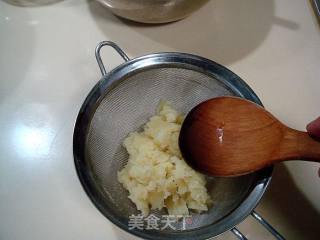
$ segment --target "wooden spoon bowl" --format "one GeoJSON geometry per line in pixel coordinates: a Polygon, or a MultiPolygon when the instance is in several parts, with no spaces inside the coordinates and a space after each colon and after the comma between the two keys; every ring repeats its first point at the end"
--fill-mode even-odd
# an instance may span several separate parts
{"type": "Polygon", "coordinates": [[[215,176],[234,176],[246,174],[260,169],[275,163],[288,160],[296,160],[300,159],[319,162],[320,158],[320,143],[312,138],[305,132],[295,130],[288,127],[283,124],[272,115],[260,106],[250,101],[235,97],[219,97],[203,102],[190,111],[185,120],[182,126],[179,138],[179,143],[180,149],[184,158],[191,166],[200,171],[215,176]]]}

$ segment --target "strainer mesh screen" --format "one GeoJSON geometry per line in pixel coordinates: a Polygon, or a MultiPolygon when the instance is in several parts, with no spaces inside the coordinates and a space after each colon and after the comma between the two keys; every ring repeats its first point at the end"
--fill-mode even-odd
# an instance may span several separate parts
{"type": "MultiPolygon", "coordinates": [[[[112,87],[106,94],[98,106],[92,118],[87,136],[86,153],[86,158],[96,179],[96,183],[103,193],[105,202],[114,212],[116,216],[127,224],[129,215],[138,213],[134,205],[128,198],[128,193],[117,180],[117,173],[126,164],[128,157],[126,151],[122,146],[122,142],[130,132],[139,130],[155,112],[156,107],[161,99],[169,101],[175,109],[185,114],[200,102],[210,98],[225,95],[235,95],[231,90],[217,80],[203,73],[188,69],[180,68],[161,67],[147,70],[135,74],[121,81],[112,87]]],[[[192,221],[185,226],[188,230],[211,224],[227,215],[233,209],[240,204],[250,185],[251,176],[244,177],[225,179],[208,179],[208,189],[214,202],[213,206],[208,212],[200,214],[192,213],[192,221]]],[[[178,230],[167,229],[162,231],[180,231],[183,223],[178,222],[175,226],[178,230]]],[[[159,217],[168,213],[164,210],[152,212],[159,217]]]]}

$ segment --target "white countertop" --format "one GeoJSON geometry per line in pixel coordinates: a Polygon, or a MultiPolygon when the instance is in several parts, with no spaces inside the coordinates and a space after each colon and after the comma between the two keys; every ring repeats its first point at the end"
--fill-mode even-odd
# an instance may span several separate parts
{"type": "MultiPolygon", "coordinates": [[[[295,0],[214,0],[185,20],[162,26],[147,27],[122,21],[94,1],[76,0],[64,0],[47,6],[25,7],[14,6],[0,1],[0,126],[1,130],[0,147],[1,152],[0,173],[0,240],[77,239],[131,239],[135,238],[114,226],[96,209],[84,192],[76,174],[73,161],[72,146],[73,127],[81,104],[92,87],[100,78],[100,73],[94,57],[94,48],[100,40],[111,40],[119,44],[130,57],[161,51],[181,51],[201,55],[225,65],[239,75],[255,90],[267,109],[289,126],[302,130],[308,122],[320,114],[320,66],[320,29],[309,0],[295,0]]],[[[320,179],[317,174],[319,163],[292,162],[276,167],[273,182],[257,210],[288,239],[316,239],[320,234],[320,179]]],[[[274,239],[251,219],[246,219],[239,227],[250,239],[274,239]]],[[[109,69],[121,63],[121,59],[111,51],[106,51],[104,59],[109,69]]],[[[229,232],[218,239],[235,239],[229,232]]]]}

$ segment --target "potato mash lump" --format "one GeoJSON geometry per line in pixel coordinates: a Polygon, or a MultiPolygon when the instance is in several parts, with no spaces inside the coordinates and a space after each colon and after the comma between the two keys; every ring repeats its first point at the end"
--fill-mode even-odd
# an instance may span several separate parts
{"type": "Polygon", "coordinates": [[[189,208],[199,212],[208,210],[208,205],[212,202],[205,186],[206,181],[203,175],[197,172],[187,165],[181,155],[178,145],[178,139],[183,117],[165,101],[161,101],[159,105],[155,116],[151,117],[149,121],[144,126],[142,132],[133,132],[128,135],[123,144],[129,155],[129,159],[127,164],[122,170],[118,172],[118,180],[129,192],[129,197],[144,216],[148,215],[150,210],[166,208],[170,215],[189,215],[189,208]]]}

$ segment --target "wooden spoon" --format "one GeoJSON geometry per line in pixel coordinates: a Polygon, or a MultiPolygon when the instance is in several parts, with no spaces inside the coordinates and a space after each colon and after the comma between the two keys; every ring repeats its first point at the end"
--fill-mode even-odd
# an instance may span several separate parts
{"type": "Polygon", "coordinates": [[[281,161],[294,160],[303,159],[303,160],[320,162],[320,143],[309,136],[307,132],[297,131],[286,126],[279,121],[262,107],[250,101],[234,97],[219,97],[204,102],[193,108],[186,118],[182,126],[179,138],[179,143],[180,149],[185,160],[193,167],[198,170],[214,176],[234,176],[246,174],[260,169],[281,161]]]}

